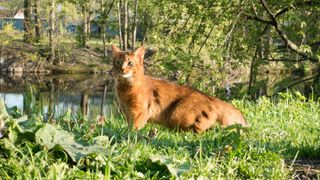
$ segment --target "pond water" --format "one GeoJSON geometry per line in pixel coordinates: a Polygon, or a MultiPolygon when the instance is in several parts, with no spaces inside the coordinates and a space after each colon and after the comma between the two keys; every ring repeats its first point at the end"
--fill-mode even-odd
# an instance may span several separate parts
{"type": "Polygon", "coordinates": [[[113,91],[113,84],[111,84],[111,77],[106,74],[92,75],[85,74],[79,75],[45,75],[25,74],[17,76],[8,74],[0,74],[0,98],[4,99],[6,105],[10,108],[15,106],[21,110],[24,110],[24,103],[27,87],[32,87],[34,96],[38,103],[40,101],[43,108],[44,115],[50,111],[56,117],[65,113],[69,108],[74,115],[79,113],[86,114],[89,118],[94,118],[101,114],[106,116],[112,112],[116,112],[115,99],[113,91]]]}

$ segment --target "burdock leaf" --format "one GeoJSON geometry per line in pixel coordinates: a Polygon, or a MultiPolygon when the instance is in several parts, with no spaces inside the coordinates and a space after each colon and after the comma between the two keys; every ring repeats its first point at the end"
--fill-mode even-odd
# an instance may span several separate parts
{"type": "Polygon", "coordinates": [[[10,116],[8,114],[7,112],[4,101],[1,97],[0,100],[0,119],[4,119],[10,116]]]}
{"type": "Polygon", "coordinates": [[[61,129],[58,129],[54,126],[49,124],[45,124],[45,126],[44,126],[37,131],[36,136],[36,142],[43,146],[47,147],[49,150],[54,148],[58,146],[68,153],[68,154],[72,159],[75,162],[77,162],[82,158],[91,154],[102,154],[108,151],[107,150],[107,149],[97,144],[95,144],[88,146],[84,146],[81,144],[77,143],[74,139],[74,135],[71,133],[61,129]]]}
{"type": "Polygon", "coordinates": [[[172,158],[162,155],[155,155],[157,156],[152,156],[149,158],[153,164],[154,163],[164,166],[165,166],[172,176],[178,177],[180,176],[191,168],[189,164],[185,163],[180,165],[175,165],[174,162],[175,162],[172,158]]]}

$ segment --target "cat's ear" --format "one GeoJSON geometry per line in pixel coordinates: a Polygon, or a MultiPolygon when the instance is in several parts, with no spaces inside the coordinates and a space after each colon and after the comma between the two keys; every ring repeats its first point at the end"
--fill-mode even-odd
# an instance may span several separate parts
{"type": "Polygon", "coordinates": [[[145,48],[142,46],[140,47],[136,50],[134,54],[138,57],[140,62],[143,62],[145,52],[145,48]]]}
{"type": "Polygon", "coordinates": [[[115,45],[110,46],[112,47],[112,51],[113,57],[118,58],[119,58],[119,57],[121,50],[115,45]]]}

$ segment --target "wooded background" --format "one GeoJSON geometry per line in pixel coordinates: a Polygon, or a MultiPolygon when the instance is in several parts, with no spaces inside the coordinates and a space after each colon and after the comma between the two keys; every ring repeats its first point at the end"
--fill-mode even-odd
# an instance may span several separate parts
{"type": "Polygon", "coordinates": [[[251,97],[266,95],[271,96],[275,93],[298,86],[303,93],[309,95],[313,92],[319,96],[320,56],[319,50],[320,44],[320,1],[314,0],[232,0],[195,0],[191,1],[177,0],[22,0],[10,1],[2,0],[0,4],[3,13],[12,14],[22,9],[24,13],[24,42],[32,44],[41,43],[43,38],[50,37],[47,44],[50,48],[50,62],[57,65],[60,59],[56,57],[56,48],[60,45],[56,37],[70,33],[66,31],[67,25],[72,24],[76,26],[74,38],[80,47],[87,47],[88,40],[97,39],[102,41],[103,55],[108,56],[107,49],[111,43],[116,43],[124,50],[132,50],[141,44],[154,49],[158,51],[150,61],[145,62],[157,70],[156,74],[169,77],[184,83],[188,83],[202,90],[212,93],[216,92],[215,85],[221,85],[227,89],[237,86],[242,94],[247,94],[251,97]],[[92,33],[92,23],[98,24],[98,32],[92,33]],[[107,33],[111,30],[118,34],[107,33]],[[272,86],[273,90],[268,90],[272,86]]]}

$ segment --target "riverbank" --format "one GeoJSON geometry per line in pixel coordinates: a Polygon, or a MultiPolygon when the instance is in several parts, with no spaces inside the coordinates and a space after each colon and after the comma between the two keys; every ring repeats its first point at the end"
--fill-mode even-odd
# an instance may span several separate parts
{"type": "Polygon", "coordinates": [[[41,45],[26,44],[20,40],[17,40],[5,45],[1,48],[0,57],[0,66],[1,72],[12,73],[16,75],[27,73],[53,74],[56,73],[70,74],[83,73],[107,73],[110,68],[109,61],[110,57],[104,57],[102,51],[97,48],[92,50],[93,47],[80,48],[68,43],[60,44],[56,50],[57,58],[59,63],[55,64],[50,63],[49,58],[49,51],[48,47],[41,45]]]}
{"type": "Polygon", "coordinates": [[[46,74],[48,75],[41,74],[29,73],[31,74],[24,74],[24,76],[16,76],[9,74],[0,74],[0,93],[24,93],[26,88],[29,84],[44,92],[50,92],[52,87],[65,91],[77,93],[84,92],[89,93],[95,91],[100,91],[102,92],[105,85],[112,86],[112,77],[107,74],[46,74]]]}

